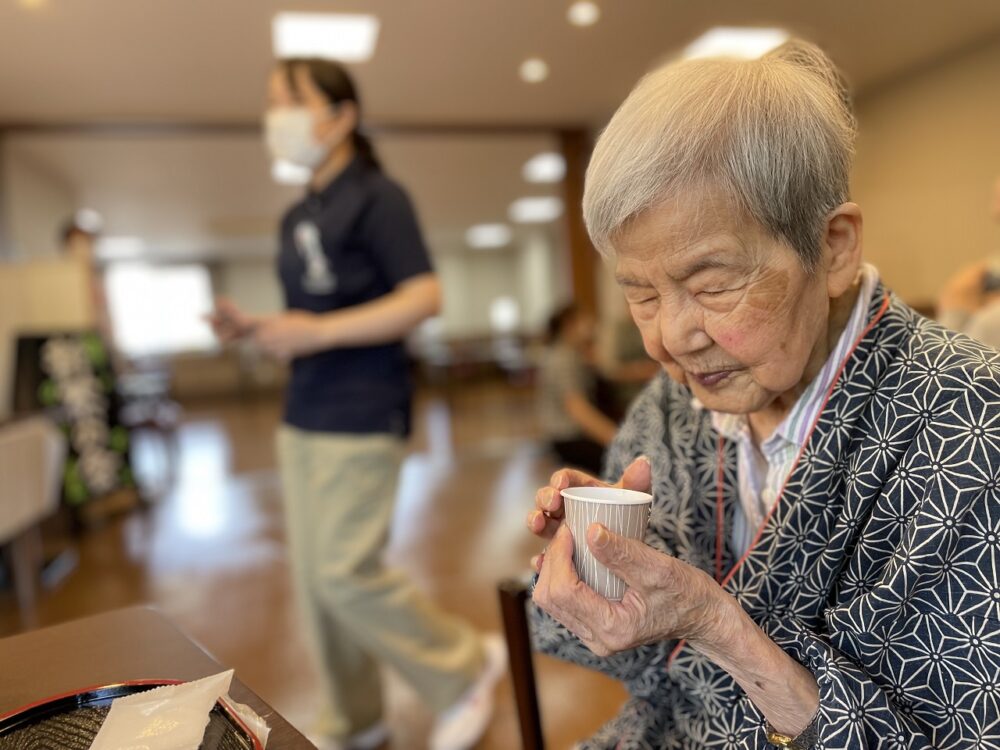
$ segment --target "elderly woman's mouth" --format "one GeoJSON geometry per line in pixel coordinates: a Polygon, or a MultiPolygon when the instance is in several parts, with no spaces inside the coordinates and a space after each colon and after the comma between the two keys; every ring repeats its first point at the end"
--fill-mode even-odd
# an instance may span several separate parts
{"type": "Polygon", "coordinates": [[[726,379],[737,370],[733,369],[727,369],[725,370],[710,371],[699,373],[687,373],[690,377],[701,385],[706,387],[710,387],[718,384],[726,379]]]}

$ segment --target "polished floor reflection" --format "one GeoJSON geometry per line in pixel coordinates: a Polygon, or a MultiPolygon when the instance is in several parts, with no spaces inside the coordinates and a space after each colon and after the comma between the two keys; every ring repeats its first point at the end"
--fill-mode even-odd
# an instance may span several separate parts
{"type": "MultiPolygon", "coordinates": [[[[279,413],[276,401],[248,402],[189,406],[180,436],[180,464],[175,487],[156,507],[121,520],[81,539],[79,568],[55,589],[42,594],[37,618],[42,626],[143,601],[157,606],[298,727],[307,729],[316,707],[316,674],[303,646],[291,599],[272,440],[279,413]]],[[[500,629],[495,589],[498,579],[523,572],[540,545],[524,531],[523,520],[537,487],[555,467],[537,443],[532,393],[499,385],[481,385],[421,398],[412,452],[405,465],[389,556],[393,563],[404,566],[437,601],[487,631],[500,629]]],[[[559,750],[591,732],[612,715],[624,696],[620,688],[602,677],[540,656],[536,662],[547,746],[559,750]]],[[[404,682],[388,674],[389,707],[394,749],[422,748],[431,718],[404,682]]],[[[520,746],[510,684],[501,685],[497,717],[480,749],[511,750],[520,746]]],[[[21,626],[9,591],[0,591],[0,636],[14,632],[21,626]]]]}

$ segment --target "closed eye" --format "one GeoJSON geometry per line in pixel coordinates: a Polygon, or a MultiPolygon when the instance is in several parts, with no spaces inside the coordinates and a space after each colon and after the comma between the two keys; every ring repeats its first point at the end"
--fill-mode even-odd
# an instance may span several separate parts
{"type": "Polygon", "coordinates": [[[741,291],[742,287],[737,288],[713,289],[702,290],[697,294],[713,297],[741,291]]]}

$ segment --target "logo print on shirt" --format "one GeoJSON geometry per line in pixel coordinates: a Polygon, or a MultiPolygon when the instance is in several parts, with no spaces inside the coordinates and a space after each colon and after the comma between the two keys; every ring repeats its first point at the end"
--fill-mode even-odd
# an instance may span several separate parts
{"type": "Polygon", "coordinates": [[[335,290],[337,284],[335,275],[330,270],[327,258],[322,247],[320,232],[317,226],[309,221],[303,221],[296,225],[293,235],[296,247],[305,264],[305,272],[302,278],[302,287],[310,294],[327,294],[335,290]]]}

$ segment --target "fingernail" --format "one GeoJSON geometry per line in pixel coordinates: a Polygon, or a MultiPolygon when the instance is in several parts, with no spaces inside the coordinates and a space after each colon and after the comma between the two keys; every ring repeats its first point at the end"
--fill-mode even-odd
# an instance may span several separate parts
{"type": "Polygon", "coordinates": [[[546,510],[550,510],[552,505],[552,498],[551,493],[543,500],[542,505],[546,510]]]}
{"type": "Polygon", "coordinates": [[[596,525],[596,530],[591,533],[591,538],[592,546],[599,548],[603,547],[608,543],[610,536],[603,526],[599,525],[596,525]]]}
{"type": "Polygon", "coordinates": [[[641,455],[638,459],[638,460],[643,461],[648,464],[650,464],[650,460],[648,456],[644,455],[641,455]]]}

